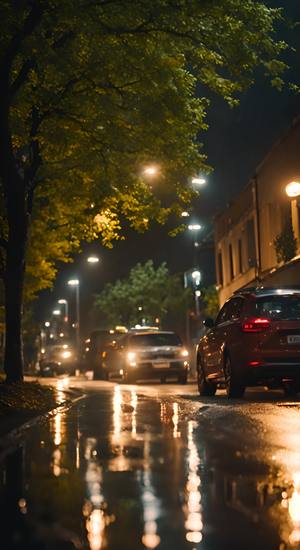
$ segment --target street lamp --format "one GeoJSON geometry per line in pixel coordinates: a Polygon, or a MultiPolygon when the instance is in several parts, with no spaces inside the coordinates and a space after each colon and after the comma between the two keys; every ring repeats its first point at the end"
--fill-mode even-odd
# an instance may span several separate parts
{"type": "Polygon", "coordinates": [[[52,311],[52,314],[56,316],[62,315],[61,314],[61,310],[57,309],[56,309],[52,311]]]}
{"type": "Polygon", "coordinates": [[[190,214],[188,213],[190,212],[184,211],[181,213],[181,217],[189,217],[190,214]]]}
{"type": "Polygon", "coordinates": [[[87,258],[87,262],[91,264],[95,264],[99,262],[100,260],[98,256],[92,255],[87,258]]]}
{"type": "Polygon", "coordinates": [[[197,231],[202,229],[202,226],[199,224],[189,224],[188,226],[188,230],[193,231],[197,231]]]}
{"type": "Polygon", "coordinates": [[[291,198],[296,198],[300,196],[300,182],[298,181],[291,181],[285,188],[286,194],[291,198]]]}
{"type": "Polygon", "coordinates": [[[148,165],[150,166],[146,166],[143,170],[143,175],[149,177],[153,177],[157,175],[159,170],[157,166],[155,165],[148,165]]]}
{"type": "Polygon", "coordinates": [[[76,343],[78,355],[78,359],[79,359],[80,349],[80,297],[79,295],[80,283],[79,279],[71,279],[69,280],[68,280],[67,284],[72,287],[75,287],[76,291],[76,343]]]}
{"type": "Polygon", "coordinates": [[[200,176],[195,176],[197,177],[193,177],[191,181],[192,181],[192,184],[199,186],[204,185],[206,184],[206,180],[205,178],[200,176]]]}
{"type": "Polygon", "coordinates": [[[68,301],[65,299],[59,299],[58,302],[58,304],[66,306],[65,307],[65,313],[64,320],[67,324],[68,320],[68,301]]]}

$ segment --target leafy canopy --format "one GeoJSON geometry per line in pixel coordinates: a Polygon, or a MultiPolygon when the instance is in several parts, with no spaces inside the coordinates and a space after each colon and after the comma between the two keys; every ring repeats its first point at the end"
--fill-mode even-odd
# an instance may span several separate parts
{"type": "Polygon", "coordinates": [[[157,269],[150,259],[144,264],[139,263],[132,269],[127,279],[117,281],[113,284],[107,284],[101,293],[96,297],[94,308],[96,319],[101,326],[112,327],[116,325],[123,325],[131,327],[141,323],[152,326],[158,323],[162,326],[173,327],[180,325],[184,319],[187,308],[192,303],[192,293],[190,289],[183,289],[182,281],[179,275],[170,274],[166,264],[162,263],[157,269]]]}
{"type": "MultiPolygon", "coordinates": [[[[67,261],[83,239],[90,240],[100,237],[106,246],[123,235],[124,220],[137,230],[144,231],[154,219],[162,224],[172,212],[177,214],[192,195],[186,185],[187,177],[205,167],[205,159],[199,143],[199,133],[206,128],[207,91],[212,90],[222,95],[231,105],[235,104],[238,94],[251,84],[256,66],[262,66],[276,84],[284,67],[278,57],[284,45],[274,39],[274,26],[281,13],[254,0],[101,0],[25,0],[21,2],[2,0],[0,6],[0,21],[5,22],[0,37],[0,63],[9,70],[10,87],[8,91],[9,125],[12,143],[20,172],[34,175],[34,197],[31,216],[32,220],[27,256],[27,298],[31,297],[41,288],[52,284],[56,261],[67,261]],[[159,178],[150,183],[141,176],[142,166],[154,161],[160,168],[159,178]]],[[[7,235],[6,211],[1,199],[1,238],[7,235]]],[[[33,200],[32,189],[26,191],[29,203],[33,200]]]]}

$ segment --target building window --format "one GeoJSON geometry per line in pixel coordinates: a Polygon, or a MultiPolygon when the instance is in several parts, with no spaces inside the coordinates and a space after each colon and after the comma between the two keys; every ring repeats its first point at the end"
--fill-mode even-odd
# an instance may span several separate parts
{"type": "Polygon", "coordinates": [[[224,282],[223,271],[223,267],[222,254],[220,251],[218,254],[218,275],[219,283],[222,287],[224,282]]]}
{"type": "Polygon", "coordinates": [[[240,238],[238,241],[238,267],[240,275],[242,272],[243,274],[243,254],[242,245],[242,241],[240,238]]]}
{"type": "Polygon", "coordinates": [[[229,261],[230,277],[231,281],[234,277],[234,272],[233,257],[233,253],[232,246],[233,245],[229,244],[229,261]]]}

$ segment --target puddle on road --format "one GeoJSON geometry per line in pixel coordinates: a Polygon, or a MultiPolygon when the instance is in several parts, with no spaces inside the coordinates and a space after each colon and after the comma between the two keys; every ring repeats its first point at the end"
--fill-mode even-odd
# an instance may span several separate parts
{"type": "Polygon", "coordinates": [[[230,473],[223,468],[221,455],[217,460],[204,434],[189,413],[188,405],[170,398],[159,401],[138,395],[134,389],[128,390],[116,385],[111,391],[95,394],[68,411],[59,410],[47,423],[29,432],[22,446],[6,457],[0,467],[0,500],[2,513],[1,548],[18,549],[69,549],[112,550],[159,549],[198,550],[232,548],[259,548],[281,550],[300,547],[300,457],[296,440],[294,462],[289,461],[290,470],[282,478],[275,469],[262,473],[242,474],[236,463],[230,473]]]}

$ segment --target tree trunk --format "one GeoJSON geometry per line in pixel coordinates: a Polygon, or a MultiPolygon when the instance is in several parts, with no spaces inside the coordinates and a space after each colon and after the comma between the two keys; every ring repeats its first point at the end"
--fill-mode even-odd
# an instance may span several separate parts
{"type": "Polygon", "coordinates": [[[16,186],[12,185],[16,192],[10,192],[7,202],[9,229],[6,257],[6,272],[4,281],[5,287],[5,307],[6,329],[5,347],[4,368],[7,382],[11,383],[23,380],[23,358],[22,335],[22,313],[23,293],[25,266],[25,255],[27,236],[27,217],[25,211],[25,199],[22,187],[24,183],[20,177],[17,193],[16,186]]]}

